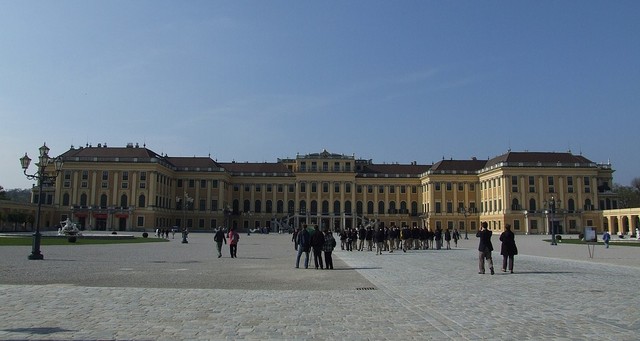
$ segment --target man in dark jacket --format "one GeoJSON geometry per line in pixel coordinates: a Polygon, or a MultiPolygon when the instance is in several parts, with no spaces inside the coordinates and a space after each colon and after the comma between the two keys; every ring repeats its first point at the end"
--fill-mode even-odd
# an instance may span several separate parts
{"type": "Polygon", "coordinates": [[[297,234],[296,238],[297,248],[296,268],[299,268],[299,264],[301,256],[304,251],[305,257],[304,264],[305,268],[308,268],[309,259],[310,245],[310,237],[309,233],[306,228],[303,227],[297,234]]]}
{"type": "Polygon", "coordinates": [[[363,251],[364,247],[365,238],[366,236],[366,231],[365,229],[361,224],[358,231],[358,238],[359,242],[357,250],[359,251],[363,251]]]}
{"type": "Polygon", "coordinates": [[[485,274],[485,258],[487,261],[490,269],[491,275],[494,275],[494,268],[491,253],[493,250],[492,242],[491,241],[492,231],[488,230],[488,225],[486,221],[481,223],[482,228],[477,233],[476,235],[479,239],[480,237],[478,249],[479,253],[479,274],[485,274]]]}
{"type": "Polygon", "coordinates": [[[325,240],[324,234],[319,231],[319,228],[316,224],[315,231],[311,237],[310,243],[313,250],[313,254],[314,258],[315,268],[318,269],[318,268],[323,269],[322,253],[325,240]]]}
{"type": "Polygon", "coordinates": [[[214,242],[216,242],[216,246],[218,254],[218,258],[222,257],[222,253],[221,253],[223,241],[225,245],[227,243],[226,239],[225,234],[222,227],[219,227],[214,236],[214,242]]]}

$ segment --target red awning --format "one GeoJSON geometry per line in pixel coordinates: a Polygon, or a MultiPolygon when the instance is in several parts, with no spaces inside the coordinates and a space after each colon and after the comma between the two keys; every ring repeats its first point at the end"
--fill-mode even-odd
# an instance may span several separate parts
{"type": "Polygon", "coordinates": [[[77,217],[86,217],[87,215],[87,213],[75,213],[74,215],[77,217]]]}
{"type": "Polygon", "coordinates": [[[109,216],[105,213],[94,213],[94,218],[101,219],[105,219],[109,216]]]}
{"type": "Polygon", "coordinates": [[[128,218],[129,215],[125,213],[118,213],[114,215],[118,218],[128,218]]]}

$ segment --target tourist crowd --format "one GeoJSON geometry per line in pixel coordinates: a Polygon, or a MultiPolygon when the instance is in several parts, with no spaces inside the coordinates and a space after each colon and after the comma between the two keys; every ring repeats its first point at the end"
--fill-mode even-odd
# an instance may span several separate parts
{"type": "MultiPolygon", "coordinates": [[[[358,229],[350,228],[337,233],[339,237],[341,250],[354,251],[371,251],[375,250],[377,255],[387,252],[391,253],[395,250],[401,250],[405,252],[409,250],[419,250],[434,249],[439,250],[443,248],[451,249],[451,240],[456,247],[460,236],[458,229],[452,229],[443,230],[437,227],[434,231],[424,228],[403,226],[401,229],[395,226],[378,228],[360,226],[358,229]]],[[[301,256],[305,254],[304,267],[309,268],[309,254],[313,249],[313,258],[316,269],[333,269],[332,258],[331,254],[336,246],[336,241],[331,231],[327,229],[320,231],[316,225],[314,228],[299,228],[293,233],[292,240],[297,251],[296,262],[296,268],[299,268],[301,256]],[[324,253],[325,261],[323,265],[322,253],[324,253]]]]}
{"type": "Polygon", "coordinates": [[[460,236],[458,229],[449,229],[443,230],[439,227],[432,231],[432,230],[422,227],[412,227],[404,226],[400,228],[393,225],[389,227],[379,227],[377,228],[360,226],[358,229],[348,229],[339,233],[341,244],[341,249],[349,251],[371,251],[375,248],[377,255],[387,251],[391,253],[395,250],[421,250],[434,249],[439,250],[443,248],[451,249],[451,240],[457,248],[457,244],[460,236]]]}

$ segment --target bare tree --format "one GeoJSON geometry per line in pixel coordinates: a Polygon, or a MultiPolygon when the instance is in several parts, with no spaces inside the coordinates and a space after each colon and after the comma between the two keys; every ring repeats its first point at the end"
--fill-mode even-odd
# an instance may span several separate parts
{"type": "Polygon", "coordinates": [[[623,186],[615,183],[613,190],[617,195],[618,197],[619,208],[625,208],[640,207],[640,191],[632,186],[623,186]]]}

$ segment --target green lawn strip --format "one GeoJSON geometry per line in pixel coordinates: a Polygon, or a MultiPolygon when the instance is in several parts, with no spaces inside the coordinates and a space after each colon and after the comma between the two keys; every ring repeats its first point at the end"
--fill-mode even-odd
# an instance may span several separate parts
{"type": "MultiPolygon", "coordinates": [[[[612,240],[608,243],[612,246],[623,246],[636,247],[640,247],[640,241],[618,241],[612,240]]],[[[558,245],[559,244],[573,244],[586,245],[587,243],[582,240],[578,239],[563,239],[561,240],[557,240],[558,245]]],[[[600,245],[604,245],[604,243],[600,241],[594,244],[600,245]]],[[[550,238],[543,241],[550,242],[551,242],[550,238]]],[[[589,244],[593,244],[595,243],[589,243],[589,244]]]]}
{"type": "MultiPolygon", "coordinates": [[[[68,241],[68,237],[47,237],[43,236],[41,240],[41,245],[90,245],[113,244],[132,244],[143,243],[166,242],[169,240],[158,238],[142,238],[138,237],[132,238],[92,238],[76,237],[76,242],[72,243],[68,241]]],[[[8,237],[0,237],[0,246],[25,246],[32,245],[32,236],[12,236],[8,237]]]]}

